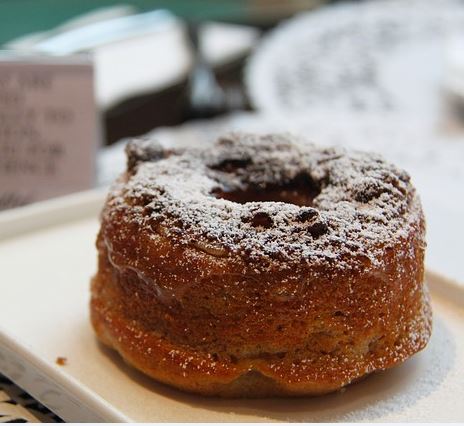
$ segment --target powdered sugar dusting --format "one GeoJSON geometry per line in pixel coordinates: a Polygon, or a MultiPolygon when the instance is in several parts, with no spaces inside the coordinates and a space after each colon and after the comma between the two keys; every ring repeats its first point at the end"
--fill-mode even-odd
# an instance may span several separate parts
{"type": "Polygon", "coordinates": [[[293,136],[282,134],[277,135],[257,136],[244,133],[233,133],[221,138],[212,149],[189,149],[172,152],[165,158],[158,154],[161,149],[156,143],[144,141],[128,151],[130,159],[139,158],[139,162],[129,163],[132,168],[127,181],[117,183],[112,190],[113,204],[131,205],[131,218],[143,227],[154,226],[179,243],[197,247],[206,251],[210,249],[218,256],[230,253],[245,255],[251,259],[268,259],[287,267],[292,263],[311,262],[328,263],[337,268],[357,267],[370,264],[378,266],[386,247],[402,238],[406,238],[409,232],[420,220],[420,205],[406,173],[383,160],[378,155],[353,151],[349,152],[341,148],[319,148],[293,136]],[[244,190],[250,187],[265,188],[290,181],[303,175],[317,188],[318,192],[311,206],[300,206],[284,202],[254,201],[242,204],[214,196],[218,193],[244,190]],[[255,217],[270,220],[269,226],[255,225],[255,217]]]}

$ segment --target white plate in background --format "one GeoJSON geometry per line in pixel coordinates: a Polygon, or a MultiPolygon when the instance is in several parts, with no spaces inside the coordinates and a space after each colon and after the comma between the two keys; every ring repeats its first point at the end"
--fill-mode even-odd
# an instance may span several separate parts
{"type": "Polygon", "coordinates": [[[289,115],[313,112],[319,110],[335,112],[379,113],[383,114],[396,113],[435,117],[440,112],[446,67],[445,52],[449,36],[464,35],[464,4],[458,0],[379,0],[360,2],[344,2],[323,7],[317,10],[299,14],[278,26],[265,37],[251,56],[245,71],[245,82],[252,103],[258,111],[289,115]]]}

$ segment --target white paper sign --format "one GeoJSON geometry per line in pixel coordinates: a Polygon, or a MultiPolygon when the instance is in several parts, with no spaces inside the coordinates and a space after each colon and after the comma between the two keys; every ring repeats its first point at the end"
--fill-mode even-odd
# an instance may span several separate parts
{"type": "Polygon", "coordinates": [[[0,55],[0,210],[19,206],[52,197],[90,188],[94,185],[96,161],[96,152],[100,138],[100,130],[94,92],[93,65],[88,57],[66,57],[14,58],[0,55]]]}

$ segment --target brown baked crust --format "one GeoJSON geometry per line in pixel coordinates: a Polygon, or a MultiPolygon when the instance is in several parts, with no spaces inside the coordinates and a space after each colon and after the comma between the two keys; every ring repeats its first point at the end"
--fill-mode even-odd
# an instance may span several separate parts
{"type": "MultiPolygon", "coordinates": [[[[277,395],[314,395],[334,391],[374,371],[389,368],[405,360],[427,344],[431,331],[431,311],[424,276],[425,225],[420,203],[406,174],[374,156],[337,150],[325,150],[282,137],[263,138],[235,135],[219,143],[216,154],[200,152],[169,152],[155,149],[151,142],[134,143],[129,149],[129,170],[112,189],[103,211],[101,228],[97,241],[99,257],[97,274],[92,281],[91,320],[100,340],[120,353],[127,362],[155,379],[181,389],[207,395],[254,397],[277,395]],[[295,191],[292,201],[306,206],[262,201],[240,205],[229,199],[250,196],[217,184],[224,181],[224,167],[236,177],[239,172],[237,153],[247,158],[255,147],[273,152],[276,147],[284,151],[285,165],[293,158],[307,157],[282,181],[296,185],[294,178],[304,169],[318,188],[309,201],[295,191]],[[208,203],[227,212],[214,223],[199,223],[197,214],[203,214],[202,206],[179,205],[177,189],[163,184],[162,170],[176,171],[176,164],[187,167],[191,158],[207,166],[196,171],[214,181],[205,193],[205,185],[198,184],[202,204],[208,203]],[[347,164],[353,168],[345,172],[355,180],[361,175],[367,177],[349,188],[340,172],[347,164]],[[358,223],[340,222],[363,211],[358,223]],[[353,210],[337,210],[340,204],[350,202],[353,210]],[[145,164],[156,165],[147,179],[145,164]],[[297,234],[297,245],[291,236],[285,237],[291,231],[297,234]],[[343,201],[337,199],[342,189],[347,196],[343,201]],[[282,211],[287,221],[279,222],[282,211]],[[341,227],[346,231],[340,243],[341,227]],[[238,223],[233,214],[245,219],[238,223]]],[[[274,182],[267,182],[263,190],[276,199],[288,198],[289,188],[280,193],[274,182]]],[[[268,157],[260,165],[272,163],[268,157]]]]}

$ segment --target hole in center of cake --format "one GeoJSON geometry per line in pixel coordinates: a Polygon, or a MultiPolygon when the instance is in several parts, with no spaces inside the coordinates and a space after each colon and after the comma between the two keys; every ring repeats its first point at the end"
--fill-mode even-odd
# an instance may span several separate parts
{"type": "Polygon", "coordinates": [[[246,189],[226,190],[216,190],[212,193],[216,198],[220,198],[242,204],[250,202],[282,202],[302,206],[313,206],[313,201],[320,192],[319,186],[315,183],[311,177],[306,174],[300,174],[290,181],[282,184],[269,184],[261,186],[257,185],[249,185],[246,189]]]}

